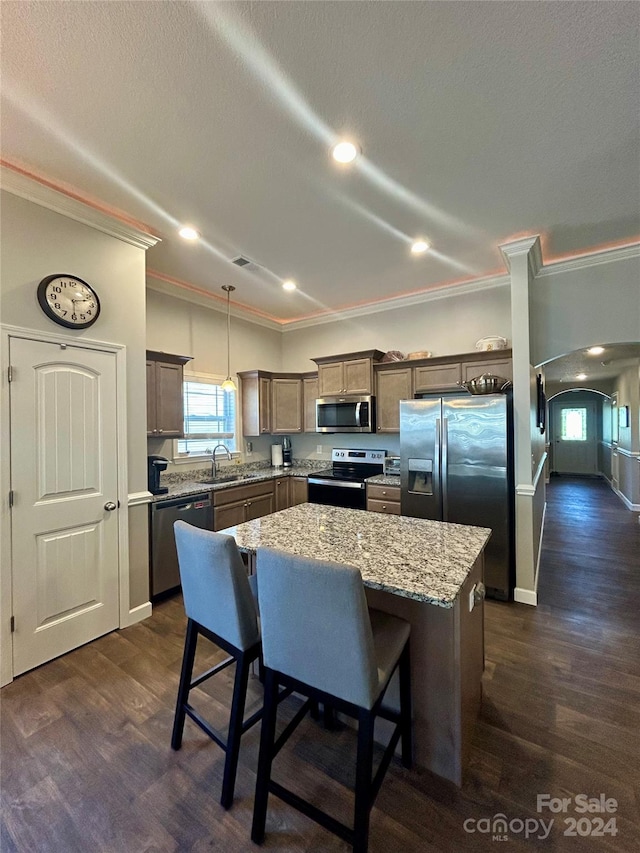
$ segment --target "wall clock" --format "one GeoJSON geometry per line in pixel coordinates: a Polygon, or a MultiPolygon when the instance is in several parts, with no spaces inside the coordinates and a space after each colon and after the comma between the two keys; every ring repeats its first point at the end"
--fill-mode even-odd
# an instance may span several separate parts
{"type": "Polygon", "coordinates": [[[54,274],[46,277],[39,283],[37,293],[38,301],[44,313],[55,322],[64,327],[82,329],[89,327],[97,320],[100,312],[100,302],[96,292],[88,283],[75,276],[64,274],[54,274]]]}

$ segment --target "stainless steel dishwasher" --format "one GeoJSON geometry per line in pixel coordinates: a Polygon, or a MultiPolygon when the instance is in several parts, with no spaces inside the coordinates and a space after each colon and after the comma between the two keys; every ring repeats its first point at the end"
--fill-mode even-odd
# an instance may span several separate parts
{"type": "Polygon", "coordinates": [[[173,525],[176,520],[182,520],[194,526],[213,531],[213,508],[210,492],[183,497],[159,500],[151,504],[150,515],[150,595],[152,600],[156,600],[168,593],[176,591],[180,584],[180,580],[173,525]]]}

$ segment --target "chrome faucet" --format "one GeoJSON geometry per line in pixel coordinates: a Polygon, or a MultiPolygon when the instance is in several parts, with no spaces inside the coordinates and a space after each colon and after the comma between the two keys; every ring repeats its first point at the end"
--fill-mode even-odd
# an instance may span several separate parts
{"type": "Polygon", "coordinates": [[[216,452],[219,448],[223,448],[227,455],[227,459],[230,461],[233,459],[231,453],[225,444],[219,442],[214,448],[211,455],[212,463],[212,478],[215,479],[217,475],[217,465],[215,457],[216,452]]]}

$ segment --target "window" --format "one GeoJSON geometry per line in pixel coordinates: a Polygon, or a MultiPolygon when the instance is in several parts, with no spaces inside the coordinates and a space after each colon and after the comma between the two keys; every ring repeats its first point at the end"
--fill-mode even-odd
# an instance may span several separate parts
{"type": "Polygon", "coordinates": [[[561,411],[561,440],[566,441],[587,441],[587,409],[582,407],[577,408],[563,408],[561,411]]]}
{"type": "Polygon", "coordinates": [[[232,453],[236,451],[237,426],[236,422],[237,402],[237,392],[225,392],[220,388],[224,378],[199,374],[185,374],[183,387],[184,401],[184,438],[175,440],[174,456],[183,457],[188,454],[190,458],[204,456],[210,456],[216,444],[223,442],[232,453]]]}

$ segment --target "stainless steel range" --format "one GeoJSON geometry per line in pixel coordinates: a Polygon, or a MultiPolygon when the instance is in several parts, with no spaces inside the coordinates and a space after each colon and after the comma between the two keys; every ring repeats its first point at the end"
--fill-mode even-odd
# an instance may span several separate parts
{"type": "Polygon", "coordinates": [[[384,473],[384,463],[386,452],[382,450],[364,450],[337,448],[332,450],[332,468],[313,473],[308,478],[308,502],[366,510],[366,491],[365,480],[369,477],[384,473]]]}

